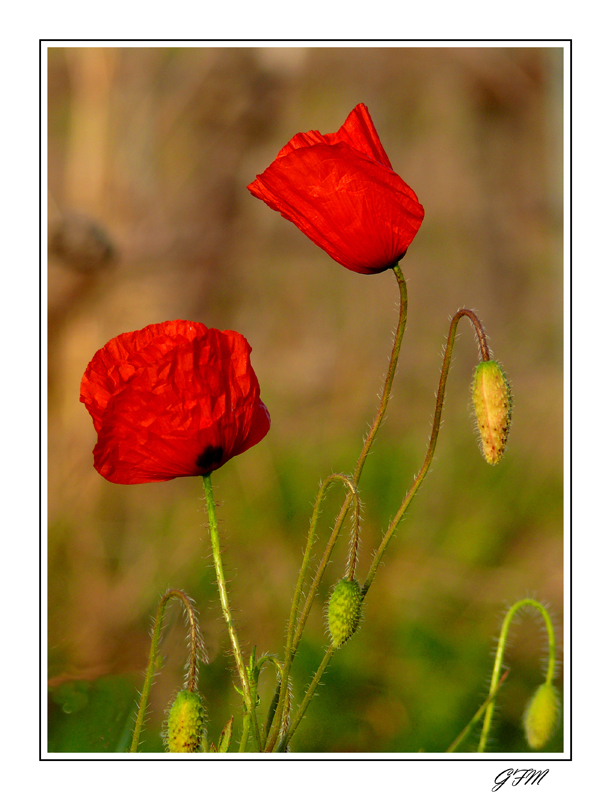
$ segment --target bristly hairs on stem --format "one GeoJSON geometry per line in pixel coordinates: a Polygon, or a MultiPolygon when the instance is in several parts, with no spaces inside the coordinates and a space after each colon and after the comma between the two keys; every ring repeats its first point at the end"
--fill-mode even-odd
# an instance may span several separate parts
{"type": "Polygon", "coordinates": [[[441,426],[443,407],[458,323],[464,315],[469,319],[476,331],[482,360],[489,359],[489,350],[483,326],[473,311],[462,308],[452,318],[447,338],[438,388],[432,428],[428,447],[423,464],[411,487],[385,533],[372,561],[368,574],[363,585],[362,592],[364,597],[369,590],[388,544],[430,468],[432,463],[441,426]]]}
{"type": "MultiPolygon", "coordinates": [[[[525,598],[514,603],[505,615],[499,637],[490,685],[490,695],[496,694],[500,678],[505,650],[507,646],[510,626],[518,613],[529,607],[539,612],[543,618],[547,637],[548,654],[545,673],[545,685],[551,687],[556,668],[556,648],[554,627],[549,613],[543,604],[531,598],[525,598]]],[[[495,703],[492,699],[486,710],[478,748],[478,752],[485,752],[486,745],[488,740],[495,703]]]]}
{"type": "Polygon", "coordinates": [[[181,590],[170,589],[164,594],[159,602],[151,636],[151,645],[146,673],[143,688],[140,696],[130,752],[137,752],[138,747],[147,709],[149,693],[155,676],[159,670],[159,647],[162,635],[164,614],[168,602],[174,597],[182,602],[187,619],[189,628],[188,638],[189,644],[189,652],[187,664],[187,671],[184,686],[190,691],[195,691],[197,681],[198,661],[202,660],[206,661],[206,653],[197,618],[192,600],[181,590]]]}
{"type": "Polygon", "coordinates": [[[240,751],[245,748],[250,729],[254,734],[258,748],[261,749],[260,732],[256,714],[256,704],[252,694],[252,689],[233,618],[229,602],[223,564],[222,560],[216,508],[210,474],[203,476],[206,509],[208,514],[209,530],[215,572],[221,607],[225,621],[240,682],[240,693],[242,697],[245,709],[240,751]]]}
{"type": "MultiPolygon", "coordinates": [[[[390,358],[388,371],[382,392],[379,408],[365,438],[363,446],[351,478],[355,489],[357,489],[365,461],[384,417],[390,396],[407,319],[408,299],[406,282],[398,262],[392,269],[398,285],[400,295],[399,308],[399,317],[390,358]]],[[[286,692],[289,669],[314,598],[318,590],[324,572],[353,498],[352,494],[348,494],[339,512],[324,554],[310,588],[294,637],[291,642],[291,631],[293,624],[289,624],[283,679],[282,693],[286,692]]],[[[307,706],[317,684],[332,654],[332,648],[325,656],[301,706],[307,706]]],[[[266,743],[266,752],[272,751],[278,739],[280,722],[277,712],[266,743]]],[[[295,599],[291,611],[291,620],[296,612],[295,599]]],[[[301,716],[298,716],[292,726],[293,731],[301,716]]],[[[301,597],[301,587],[295,594],[295,598],[301,597]]],[[[280,703],[284,702],[281,693],[280,703]]],[[[311,549],[307,547],[308,556],[311,549]]]]}
{"type": "Polygon", "coordinates": [[[287,625],[287,636],[285,648],[285,656],[278,696],[272,700],[275,708],[268,730],[266,745],[266,752],[272,751],[283,726],[283,720],[287,713],[286,708],[290,669],[316,594],[333,549],[339,535],[339,529],[337,521],[328,541],[325,551],[311,585],[298,621],[297,617],[303,596],[304,585],[312,554],[312,550],[316,537],[316,529],[321,511],[322,503],[332,483],[338,481],[343,483],[348,491],[344,504],[345,509],[351,503],[353,507],[353,527],[346,570],[354,572],[360,536],[361,512],[361,504],[358,489],[352,479],[341,473],[332,473],[320,485],[313,509],[301,566],[294,592],[287,625]]]}

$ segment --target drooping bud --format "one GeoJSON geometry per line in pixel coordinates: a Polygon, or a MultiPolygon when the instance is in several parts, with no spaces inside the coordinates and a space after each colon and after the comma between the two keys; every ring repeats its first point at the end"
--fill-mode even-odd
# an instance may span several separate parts
{"type": "Polygon", "coordinates": [[[479,363],[475,370],[472,388],[472,397],[483,456],[489,464],[494,465],[499,463],[505,450],[512,414],[512,399],[510,386],[504,372],[496,361],[488,360],[479,363]]]}
{"type": "Polygon", "coordinates": [[[527,740],[530,747],[537,750],[541,749],[550,739],[558,722],[560,710],[560,703],[556,689],[549,683],[543,683],[537,690],[531,699],[526,709],[523,721],[527,740]]]}
{"type": "Polygon", "coordinates": [[[203,703],[199,694],[188,690],[182,690],[177,695],[169,711],[165,727],[164,736],[167,751],[171,753],[194,753],[200,751],[204,730],[204,723],[205,715],[203,703]]]}
{"type": "Polygon", "coordinates": [[[327,623],[333,646],[337,649],[347,642],[350,637],[356,632],[361,618],[362,602],[361,590],[359,584],[356,580],[350,580],[343,577],[334,587],[329,599],[327,607],[327,623]]]}

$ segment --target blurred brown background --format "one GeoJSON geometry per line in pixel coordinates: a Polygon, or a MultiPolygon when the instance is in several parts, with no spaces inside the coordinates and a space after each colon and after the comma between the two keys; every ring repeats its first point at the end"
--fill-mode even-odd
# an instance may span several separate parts
{"type": "MultiPolygon", "coordinates": [[[[365,520],[360,577],[366,574],[369,556],[425,457],[448,320],[459,307],[472,307],[485,323],[492,349],[512,380],[515,401],[514,423],[504,463],[491,469],[479,455],[467,401],[477,348],[465,322],[455,351],[443,426],[432,471],[403,522],[367,599],[365,624],[352,642],[337,655],[294,744],[299,751],[444,751],[485,697],[502,611],[525,594],[549,603],[561,640],[563,591],[562,162],[562,50],[551,48],[299,48],[105,48],[75,47],[48,50],[49,306],[49,673],[53,688],[123,675],[138,684],[147,658],[149,621],[163,590],[181,587],[197,600],[211,663],[201,674],[213,736],[240,706],[226,670],[230,663],[210,562],[201,484],[196,478],[126,488],[106,483],[91,466],[96,432],[78,394],[81,377],[93,353],[116,334],[180,317],[245,334],[273,424],[265,441],[215,474],[232,600],[244,647],[279,653],[317,482],[332,471],[351,471],[377,403],[396,322],[397,293],[394,275],[361,276],[344,269],[245,189],[296,131],[336,131],[357,102],[366,103],[394,169],[413,187],[426,211],[424,223],[402,264],[411,298],[408,322],[391,405],[362,479],[365,520]]],[[[540,681],[540,626],[526,619],[517,628],[506,662],[511,668],[491,749],[526,749],[518,724],[526,701],[540,681]]],[[[149,748],[162,746],[155,729],[184,663],[182,623],[177,615],[165,649],[168,664],[154,687],[149,748]]],[[[295,676],[295,697],[323,654],[323,596],[313,614],[295,676]]],[[[67,710],[51,702],[51,741],[58,743],[67,710]]],[[[336,489],[319,529],[323,540],[342,497],[336,489]]],[[[346,543],[341,541],[326,586],[341,576],[346,543]]],[[[272,687],[271,675],[261,683],[264,704],[272,687]]],[[[559,733],[550,749],[562,749],[559,733]]]]}

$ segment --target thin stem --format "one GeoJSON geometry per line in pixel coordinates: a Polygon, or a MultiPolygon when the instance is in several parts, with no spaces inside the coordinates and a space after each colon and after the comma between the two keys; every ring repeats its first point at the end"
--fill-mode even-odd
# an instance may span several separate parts
{"type": "MultiPolygon", "coordinates": [[[[364,464],[383,419],[390,396],[407,319],[408,300],[406,283],[400,265],[396,264],[393,268],[400,294],[399,318],[389,362],[389,367],[380,399],[380,405],[366,437],[352,476],[354,487],[358,487],[364,464]]],[[[332,532],[310,588],[292,641],[289,648],[287,639],[287,654],[284,671],[287,676],[290,665],[306,623],[315,597],[317,593],[324,573],[352,500],[351,496],[347,495],[339,512],[332,532]]],[[[266,751],[273,749],[279,731],[279,720],[277,711],[276,719],[268,737],[266,751]]],[[[349,563],[348,571],[353,575],[355,563],[353,559],[349,563]]],[[[286,692],[286,680],[281,691],[286,692]]],[[[278,708],[282,708],[282,698],[278,708]]]]}
{"type": "Polygon", "coordinates": [[[446,751],[448,753],[454,752],[461,743],[468,735],[485,711],[491,701],[495,698],[497,693],[509,674],[509,670],[506,670],[504,674],[501,677],[497,686],[494,691],[490,693],[484,702],[463,730],[446,751]]]}
{"type": "MultiPolygon", "coordinates": [[[[326,478],[319,488],[310,522],[303,559],[290,610],[285,649],[285,656],[277,702],[275,720],[268,733],[266,750],[269,752],[277,739],[285,712],[284,708],[288,690],[290,668],[310,610],[314,595],[310,593],[301,617],[299,629],[295,632],[297,613],[314,542],[317,523],[320,515],[322,502],[332,482],[341,480],[349,489],[348,500],[354,502],[355,524],[357,528],[357,537],[360,520],[360,501],[356,487],[351,479],[340,473],[333,473],[326,478]]],[[[320,565],[326,565],[332,550],[328,546],[320,565]]]]}
{"type": "MultiPolygon", "coordinates": [[[[389,399],[406,323],[408,305],[406,283],[400,268],[397,264],[394,269],[400,293],[399,321],[397,327],[387,375],[383,389],[379,408],[366,438],[361,452],[358,458],[352,478],[355,487],[357,487],[366,458],[370,450],[377,432],[381,424],[389,399]]],[[[299,623],[298,634],[302,631],[331,553],[335,545],[351,501],[351,497],[347,496],[337,517],[334,527],[308,595],[299,623]]]]}
{"type": "Polygon", "coordinates": [[[354,484],[358,485],[365,461],[383,419],[389,400],[407,319],[408,301],[406,283],[400,265],[396,264],[393,269],[398,284],[400,295],[399,319],[389,363],[389,368],[382,392],[379,408],[366,438],[360,455],[357,461],[353,476],[354,484]]]}
{"type": "MultiPolygon", "coordinates": [[[[383,389],[379,408],[365,441],[360,455],[357,461],[353,475],[353,483],[357,486],[361,475],[365,460],[371,448],[374,439],[383,419],[390,395],[407,318],[408,302],[406,282],[398,263],[393,269],[399,287],[400,297],[399,319],[389,364],[389,368],[383,389]]],[[[335,525],[311,588],[303,611],[298,630],[303,629],[315,595],[318,589],[329,556],[335,544],[348,509],[351,498],[347,497],[337,517],[335,525]]]]}
{"type": "Polygon", "coordinates": [[[316,673],[313,678],[303,699],[288,730],[282,739],[277,749],[278,753],[286,751],[289,742],[306,711],[325,670],[335,650],[334,646],[330,645],[327,650],[316,673]]]}
{"type": "MultiPolygon", "coordinates": [[[[545,623],[548,641],[548,661],[545,682],[551,684],[555,671],[555,636],[552,622],[547,609],[540,603],[528,597],[515,603],[509,610],[505,616],[499,637],[490,686],[490,694],[496,693],[505,650],[507,643],[509,628],[517,612],[523,608],[529,606],[534,608],[540,612],[545,623]]],[[[494,699],[487,707],[479,743],[478,752],[484,752],[489,734],[494,707],[494,699]]]]}
{"type": "Polygon", "coordinates": [[[162,597],[159,603],[153,627],[148,661],[144,684],[141,695],[131,744],[130,752],[137,752],[150,692],[157,668],[157,662],[165,609],[170,599],[175,598],[181,600],[189,621],[189,651],[188,670],[185,685],[189,691],[195,691],[197,679],[197,662],[199,653],[204,649],[201,641],[194,608],[191,600],[185,593],[179,590],[169,590],[162,597]]]}
{"type": "Polygon", "coordinates": [[[477,332],[483,360],[489,357],[489,352],[483,327],[474,313],[467,309],[461,309],[452,318],[448,334],[437,395],[433,423],[428,449],[422,466],[403,502],[392,521],[374,557],[362,589],[363,597],[367,594],[388,544],[428,471],[433,460],[440,428],[443,406],[458,322],[463,316],[467,316],[473,324],[477,332]]]}
{"type": "Polygon", "coordinates": [[[242,753],[246,751],[250,729],[250,715],[246,714],[243,720],[243,725],[241,738],[238,752],[242,753]]]}
{"type": "Polygon", "coordinates": [[[345,575],[346,579],[352,581],[354,578],[358,557],[358,551],[360,539],[360,534],[359,536],[360,528],[359,519],[357,518],[354,525],[350,543],[349,554],[345,575]]]}
{"type": "Polygon", "coordinates": [[[454,318],[458,320],[463,316],[467,316],[471,321],[477,335],[482,359],[484,361],[490,360],[490,354],[486,335],[481,322],[474,312],[468,309],[462,309],[457,312],[454,318]]]}
{"type": "MultiPolygon", "coordinates": [[[[343,521],[343,517],[340,523],[337,519],[334,528],[331,534],[317,570],[316,574],[309,591],[292,643],[292,650],[295,650],[303,632],[315,596],[322,578],[325,569],[329,562],[333,550],[338,538],[343,521]]],[[[357,538],[360,524],[360,500],[358,495],[358,491],[354,482],[346,477],[346,482],[352,490],[352,498],[349,494],[344,502],[345,507],[354,501],[354,507],[356,534],[357,538]]],[[[350,555],[349,564],[354,556],[350,555]]]]}
{"type": "MultiPolygon", "coordinates": [[[[242,689],[242,694],[246,709],[248,719],[254,715],[254,706],[251,694],[251,689],[229,603],[222,561],[217,519],[210,475],[204,475],[203,479],[205,494],[205,499],[208,517],[213,559],[222,611],[227,627],[234,657],[242,689]]],[[[249,727],[246,718],[243,727],[249,727]]],[[[258,731],[255,718],[255,730],[258,731]]],[[[244,743],[244,735],[241,742],[244,743]]]]}
{"type": "MultiPolygon", "coordinates": [[[[342,481],[348,489],[346,500],[348,505],[352,502],[354,506],[354,519],[357,537],[360,524],[360,501],[357,488],[353,480],[340,473],[333,473],[326,478],[319,490],[311,519],[304,556],[293,599],[289,620],[287,642],[287,652],[296,646],[300,634],[294,634],[298,606],[302,591],[314,541],[316,527],[320,514],[322,502],[331,483],[335,481],[342,481]]],[[[323,557],[322,562],[326,564],[328,558],[323,557]]]]}

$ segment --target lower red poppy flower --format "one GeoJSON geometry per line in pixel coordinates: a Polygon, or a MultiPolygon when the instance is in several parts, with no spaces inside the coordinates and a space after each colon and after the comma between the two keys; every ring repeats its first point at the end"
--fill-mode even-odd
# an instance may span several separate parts
{"type": "Polygon", "coordinates": [[[316,131],[296,134],[280,151],[273,163],[248,186],[251,193],[292,222],[316,244],[342,265],[353,271],[365,274],[374,274],[395,266],[404,255],[422,223],[424,211],[415,193],[393,170],[365,105],[358,104],[337,132],[323,135],[316,131]]]}
{"type": "Polygon", "coordinates": [[[113,339],[94,355],[82,378],[80,399],[91,414],[99,439],[94,451],[94,466],[102,476],[115,483],[126,484],[166,481],[177,477],[206,475],[259,442],[268,433],[270,422],[268,411],[260,399],[259,384],[250,362],[251,347],[240,333],[209,328],[200,323],[179,320],[146,326],[143,330],[123,334],[113,339]]]}

